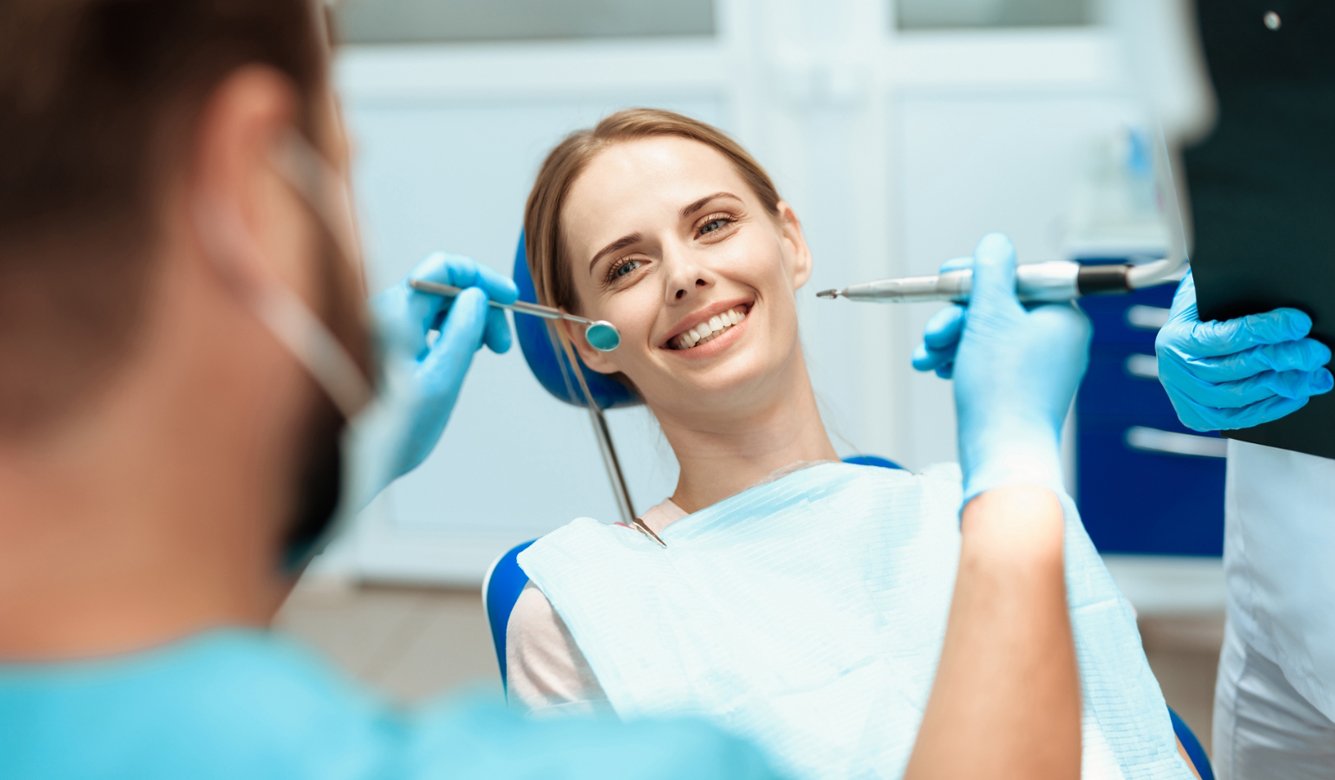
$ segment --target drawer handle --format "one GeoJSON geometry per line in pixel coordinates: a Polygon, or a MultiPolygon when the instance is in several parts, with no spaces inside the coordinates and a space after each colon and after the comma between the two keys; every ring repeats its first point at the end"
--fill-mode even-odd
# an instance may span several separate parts
{"type": "Polygon", "coordinates": [[[1125,315],[1127,323],[1133,327],[1138,329],[1158,331],[1167,323],[1170,315],[1170,309],[1138,304],[1127,308],[1125,315]]]}
{"type": "Polygon", "coordinates": [[[1214,458],[1225,458],[1227,454],[1227,443],[1224,439],[1175,432],[1140,426],[1133,426],[1126,431],[1125,440],[1129,447],[1139,451],[1180,456],[1214,458]]]}
{"type": "Polygon", "coordinates": [[[1125,362],[1125,369],[1128,374],[1137,378],[1158,381],[1157,357],[1152,355],[1138,354],[1131,354],[1125,362]]]}

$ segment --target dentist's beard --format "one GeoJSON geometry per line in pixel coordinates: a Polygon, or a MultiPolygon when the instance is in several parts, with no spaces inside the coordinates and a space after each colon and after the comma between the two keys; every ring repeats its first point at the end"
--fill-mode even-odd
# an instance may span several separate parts
{"type": "Polygon", "coordinates": [[[318,391],[309,410],[297,456],[298,471],[295,496],[285,535],[283,553],[285,566],[304,563],[309,559],[312,548],[321,543],[338,509],[342,492],[343,460],[342,443],[346,422],[331,401],[318,391]]]}
{"type": "MultiPolygon", "coordinates": [[[[296,490],[284,537],[284,565],[290,567],[307,562],[313,547],[321,544],[340,507],[344,469],[344,435],[348,422],[326,393],[312,383],[311,401],[296,449],[296,490]]],[[[375,379],[369,329],[365,319],[364,290],[359,279],[353,278],[332,240],[321,240],[325,272],[317,314],[348,351],[367,377],[375,379]]]]}

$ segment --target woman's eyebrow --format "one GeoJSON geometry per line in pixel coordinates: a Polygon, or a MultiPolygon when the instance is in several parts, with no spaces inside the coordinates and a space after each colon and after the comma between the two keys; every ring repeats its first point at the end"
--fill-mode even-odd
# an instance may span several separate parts
{"type": "Polygon", "coordinates": [[[590,273],[600,259],[607,255],[621,250],[640,241],[643,236],[639,233],[634,233],[622,237],[610,243],[593,255],[589,265],[590,273]]]}
{"type": "Polygon", "coordinates": [[[740,202],[742,200],[737,196],[727,191],[720,191],[700,198],[692,202],[681,209],[680,214],[681,218],[685,219],[701,209],[711,201],[717,198],[724,197],[730,198],[740,202]]]}
{"type": "MultiPolygon", "coordinates": [[[[633,233],[622,237],[610,243],[594,254],[589,263],[590,272],[604,256],[621,250],[640,241],[643,236],[639,233],[633,233]]],[[[711,201],[720,198],[729,198],[741,202],[741,198],[732,193],[725,191],[720,191],[705,196],[692,202],[681,209],[680,216],[684,219],[699,211],[711,201]]]]}

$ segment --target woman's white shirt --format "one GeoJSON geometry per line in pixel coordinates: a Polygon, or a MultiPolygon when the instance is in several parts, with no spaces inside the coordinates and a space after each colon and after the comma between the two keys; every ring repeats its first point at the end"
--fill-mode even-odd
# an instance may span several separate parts
{"type": "MultiPolygon", "coordinates": [[[[541,590],[529,582],[522,591],[509,618],[506,631],[506,663],[508,679],[508,696],[511,704],[538,715],[585,714],[607,710],[607,698],[566,626],[541,590]]],[[[669,499],[648,510],[641,519],[655,534],[688,514],[669,499]]]]}

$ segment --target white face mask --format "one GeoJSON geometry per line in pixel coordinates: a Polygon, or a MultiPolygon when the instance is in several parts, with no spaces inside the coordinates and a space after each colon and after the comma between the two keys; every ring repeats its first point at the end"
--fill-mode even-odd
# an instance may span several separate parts
{"type": "MultiPolygon", "coordinates": [[[[237,271],[227,247],[238,245],[227,237],[245,229],[236,213],[199,204],[194,217],[210,256],[230,286],[258,319],[306,370],[344,419],[336,453],[315,453],[316,469],[335,471],[328,478],[304,476],[303,491],[337,492],[337,499],[315,496],[302,496],[320,514],[332,504],[328,517],[298,517],[294,537],[283,554],[287,570],[299,570],[388,482],[384,474],[391,469],[389,443],[399,440],[403,428],[412,422],[403,405],[392,400],[410,390],[405,372],[388,369],[408,362],[383,352],[397,348],[393,340],[378,340],[372,353],[375,377],[368,376],[330,327],[292,290],[280,283],[258,284],[237,271]]],[[[350,191],[321,155],[294,130],[274,155],[274,167],[311,211],[343,257],[361,275],[350,191]]]]}

